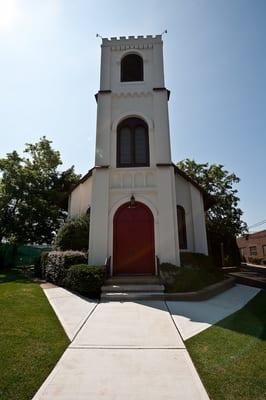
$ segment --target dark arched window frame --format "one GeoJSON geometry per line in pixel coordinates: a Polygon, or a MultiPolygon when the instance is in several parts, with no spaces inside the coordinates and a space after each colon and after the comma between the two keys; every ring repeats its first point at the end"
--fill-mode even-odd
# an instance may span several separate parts
{"type": "Polygon", "coordinates": [[[137,118],[127,118],[121,122],[118,126],[117,131],[117,167],[142,167],[150,165],[149,156],[149,142],[148,127],[145,121],[141,119],[137,118]],[[138,143],[137,140],[137,133],[143,133],[142,142],[138,143]],[[145,147],[143,148],[138,148],[139,143],[145,147]],[[125,133],[128,136],[125,141],[125,133]],[[143,158],[143,160],[138,160],[138,158],[143,158]],[[138,132],[139,128],[141,130],[138,132]]]}
{"type": "Polygon", "coordinates": [[[121,61],[121,82],[132,82],[143,81],[144,77],[143,68],[143,60],[141,56],[137,54],[131,53],[124,56],[121,61]]]}
{"type": "Polygon", "coordinates": [[[187,249],[187,240],[186,225],[186,221],[185,210],[182,206],[178,205],[177,206],[177,214],[178,230],[179,244],[179,248],[183,250],[187,249]]]}

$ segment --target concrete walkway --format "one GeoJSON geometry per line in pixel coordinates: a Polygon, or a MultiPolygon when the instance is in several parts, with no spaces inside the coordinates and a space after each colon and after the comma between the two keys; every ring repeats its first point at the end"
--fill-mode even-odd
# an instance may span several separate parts
{"type": "Polygon", "coordinates": [[[71,328],[72,342],[35,396],[34,400],[134,400],[172,400],[176,399],[185,400],[205,400],[209,399],[170,314],[164,301],[123,302],[107,302],[92,306],[93,302],[88,302],[89,306],[87,317],[83,316],[84,306],[83,299],[60,288],[44,289],[47,296],[62,321],[71,321],[71,314],[75,319],[78,308],[77,302],[81,301],[81,314],[71,328]],[[63,297],[69,303],[69,307],[63,305],[63,297]],[[81,318],[85,318],[83,325],[80,329],[81,318]],[[75,303],[75,311],[70,305],[75,303]],[[74,334],[74,324],[77,329],[74,334]]]}
{"type": "Polygon", "coordinates": [[[61,288],[44,289],[49,300],[69,336],[71,343],[49,376],[34,397],[34,400],[125,400],[177,400],[208,400],[208,396],[195,369],[179,332],[187,339],[240,308],[258,293],[258,289],[237,285],[237,286],[210,300],[202,302],[152,301],[97,303],[75,295],[61,288]]]}
{"type": "Polygon", "coordinates": [[[95,301],[76,295],[69,291],[51,284],[41,284],[43,290],[55,312],[69,339],[72,341],[73,339],[97,304],[95,301]]]}
{"type": "Polygon", "coordinates": [[[209,328],[212,325],[223,319],[242,308],[260,291],[260,289],[243,285],[237,285],[223,293],[205,301],[197,302],[191,302],[175,301],[167,302],[169,309],[183,339],[186,340],[209,328]]]}

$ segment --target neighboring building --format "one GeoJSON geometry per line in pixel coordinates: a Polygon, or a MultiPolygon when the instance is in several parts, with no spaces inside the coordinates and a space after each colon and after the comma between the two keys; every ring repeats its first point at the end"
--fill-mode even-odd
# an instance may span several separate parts
{"type": "Polygon", "coordinates": [[[96,265],[103,264],[107,258],[111,257],[111,274],[157,274],[156,256],[163,262],[170,262],[180,266],[180,250],[208,254],[205,220],[205,210],[208,206],[208,195],[184,173],[172,163],[171,156],[168,111],[169,90],[165,89],[163,62],[163,45],[161,35],[154,36],[102,39],[100,89],[96,96],[97,106],[97,125],[95,166],[82,178],[69,196],[69,216],[77,216],[90,212],[89,263],[96,265]]]}
{"type": "Polygon", "coordinates": [[[246,234],[241,237],[237,239],[237,243],[242,256],[246,259],[250,257],[265,258],[266,260],[266,230],[250,234],[246,234]]]}

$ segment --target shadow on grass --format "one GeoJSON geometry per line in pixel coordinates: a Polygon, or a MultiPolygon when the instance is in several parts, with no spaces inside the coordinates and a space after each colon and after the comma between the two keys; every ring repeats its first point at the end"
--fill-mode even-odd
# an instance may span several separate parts
{"type": "Polygon", "coordinates": [[[19,283],[23,284],[32,283],[28,278],[24,276],[21,270],[21,269],[14,267],[15,268],[4,269],[0,269],[0,284],[4,283],[13,282],[19,283]]]}
{"type": "Polygon", "coordinates": [[[192,335],[207,329],[207,325],[197,326],[197,324],[207,324],[215,326],[219,326],[225,329],[238,332],[260,338],[265,338],[266,314],[266,291],[259,292],[259,289],[242,285],[238,285],[208,300],[204,301],[191,302],[187,301],[168,301],[167,303],[171,313],[176,320],[178,326],[180,317],[180,326],[181,334],[183,333],[186,340],[189,336],[186,334],[190,332],[189,324],[193,323],[191,330],[192,335]]]}
{"type": "Polygon", "coordinates": [[[243,334],[251,336],[256,337],[262,340],[266,340],[266,291],[264,289],[246,304],[246,306],[241,309],[233,314],[218,322],[215,325],[220,327],[224,329],[228,329],[243,334]]]}

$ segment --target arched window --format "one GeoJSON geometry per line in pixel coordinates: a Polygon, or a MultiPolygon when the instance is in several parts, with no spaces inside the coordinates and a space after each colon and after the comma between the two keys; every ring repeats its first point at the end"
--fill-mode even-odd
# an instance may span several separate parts
{"type": "Polygon", "coordinates": [[[127,54],[121,61],[121,82],[143,81],[143,58],[136,54],[127,54]]]}
{"type": "Polygon", "coordinates": [[[187,243],[186,224],[185,211],[183,207],[178,205],[177,208],[177,217],[178,227],[179,245],[180,249],[187,249],[187,243]]]}
{"type": "Polygon", "coordinates": [[[142,120],[137,118],[128,118],[120,123],[117,130],[117,167],[132,167],[149,166],[149,148],[148,127],[146,123],[142,120]]]}

